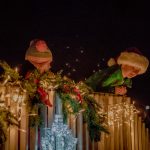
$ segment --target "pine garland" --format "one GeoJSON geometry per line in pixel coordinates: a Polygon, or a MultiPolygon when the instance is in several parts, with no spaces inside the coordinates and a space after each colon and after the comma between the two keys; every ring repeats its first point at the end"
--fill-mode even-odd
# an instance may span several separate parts
{"type": "Polygon", "coordinates": [[[91,140],[93,140],[97,142],[98,141],[100,141],[101,133],[102,132],[109,133],[104,124],[105,120],[105,114],[99,112],[101,112],[101,107],[93,98],[93,97],[87,95],[87,96],[84,97],[85,103],[86,103],[85,108],[86,108],[84,112],[83,113],[84,118],[83,116],[85,123],[86,121],[88,126],[89,132],[89,133],[91,140]]]}
{"type": "Polygon", "coordinates": [[[64,120],[66,123],[68,115],[70,114],[77,115],[82,108],[80,104],[75,100],[71,98],[69,94],[62,93],[60,92],[59,94],[61,98],[63,104],[63,108],[64,120]]]}
{"type": "Polygon", "coordinates": [[[6,78],[8,78],[8,76],[11,81],[18,80],[21,78],[21,77],[17,71],[14,70],[16,69],[12,69],[5,61],[1,61],[0,59],[0,65],[4,70],[4,72],[1,76],[1,77],[6,78]]]}
{"type": "Polygon", "coordinates": [[[72,80],[68,78],[65,76],[62,77],[61,72],[59,72],[55,74],[49,71],[42,74],[36,69],[26,74],[25,78],[19,76],[19,74],[11,68],[8,64],[4,62],[0,62],[1,67],[4,69],[3,80],[5,80],[6,76],[10,76],[10,78],[9,82],[14,82],[18,81],[21,83],[21,87],[25,90],[26,90],[29,96],[29,98],[26,103],[28,104],[29,108],[29,114],[35,113],[36,115],[30,116],[30,125],[32,126],[39,125],[42,123],[42,119],[40,115],[40,109],[39,107],[46,105],[50,107],[52,107],[51,103],[50,102],[48,98],[47,100],[48,91],[51,90],[55,90],[60,96],[63,104],[63,108],[64,120],[66,121],[69,114],[72,114],[76,116],[80,113],[82,112],[83,114],[84,122],[87,123],[91,140],[98,141],[100,140],[101,131],[102,132],[108,133],[108,131],[104,124],[105,122],[105,115],[101,110],[101,106],[95,101],[94,97],[91,96],[92,92],[93,92],[91,88],[87,86],[84,82],[80,82],[76,83],[72,80]]]}
{"type": "Polygon", "coordinates": [[[0,144],[3,144],[7,139],[7,130],[11,124],[12,125],[18,126],[18,121],[16,117],[7,109],[3,107],[0,107],[0,144]]]}

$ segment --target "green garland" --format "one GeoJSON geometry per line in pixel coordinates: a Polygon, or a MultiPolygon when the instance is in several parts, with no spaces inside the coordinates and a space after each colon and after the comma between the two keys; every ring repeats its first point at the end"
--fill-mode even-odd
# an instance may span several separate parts
{"type": "Polygon", "coordinates": [[[63,110],[64,118],[64,122],[66,122],[69,114],[78,115],[78,114],[82,107],[81,106],[78,102],[70,97],[69,94],[65,94],[60,92],[59,94],[63,103],[63,110]]]}
{"type": "Polygon", "coordinates": [[[30,106],[29,109],[29,114],[35,112],[38,114],[30,117],[30,125],[32,126],[41,124],[42,120],[40,117],[40,108],[45,105],[45,104],[50,106],[50,103],[47,103],[46,99],[46,95],[49,90],[55,90],[60,96],[62,100],[63,105],[63,109],[64,119],[66,121],[69,114],[72,114],[76,116],[81,112],[83,113],[84,123],[87,123],[91,140],[98,141],[100,140],[101,131],[102,132],[108,133],[108,131],[104,124],[105,124],[105,116],[103,112],[102,114],[101,107],[95,100],[93,96],[91,96],[92,92],[93,92],[91,88],[87,86],[84,82],[80,82],[76,83],[72,80],[68,78],[65,76],[62,77],[61,72],[59,72],[55,74],[49,71],[42,74],[36,69],[30,72],[29,71],[25,77],[26,78],[20,77],[9,65],[5,65],[8,63],[3,63],[1,62],[0,64],[2,68],[3,68],[5,72],[4,71],[3,81],[6,77],[6,75],[11,77],[9,81],[10,82],[14,81],[15,82],[19,80],[21,83],[21,87],[26,90],[29,96],[29,98],[27,102],[26,103],[30,106]],[[40,106],[39,110],[37,112],[37,107],[38,107],[40,106]]]}
{"type": "Polygon", "coordinates": [[[63,111],[65,120],[66,122],[68,114],[72,114],[76,116],[81,112],[83,113],[84,124],[85,123],[87,123],[90,137],[92,141],[100,141],[101,133],[102,132],[109,133],[104,124],[105,120],[104,121],[105,115],[106,114],[99,114],[101,108],[99,104],[93,99],[93,97],[88,95],[84,96],[84,102],[81,104],[80,104],[75,100],[70,97],[69,94],[59,93],[61,98],[63,102],[63,111]],[[69,108],[68,106],[69,104],[69,108]]]}
{"type": "Polygon", "coordinates": [[[3,74],[0,76],[3,78],[8,78],[9,76],[9,80],[14,81],[15,80],[19,80],[21,77],[17,71],[14,70],[16,69],[12,69],[5,61],[1,61],[0,59],[0,65],[4,70],[3,74]]]}
{"type": "Polygon", "coordinates": [[[13,125],[18,126],[18,121],[16,117],[7,109],[3,107],[0,106],[0,144],[2,144],[6,141],[7,137],[7,130],[10,125],[13,125]]]}
{"type": "Polygon", "coordinates": [[[109,133],[104,124],[105,120],[105,115],[106,114],[102,113],[101,109],[102,109],[100,105],[93,99],[93,97],[86,95],[84,98],[86,104],[85,108],[86,108],[84,113],[83,111],[84,121],[87,122],[88,127],[89,131],[89,133],[91,140],[98,141],[100,141],[101,133],[102,132],[109,133]]]}

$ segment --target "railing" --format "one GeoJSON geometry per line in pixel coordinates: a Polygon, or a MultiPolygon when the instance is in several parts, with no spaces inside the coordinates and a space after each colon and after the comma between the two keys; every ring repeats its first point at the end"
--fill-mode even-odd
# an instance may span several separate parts
{"type": "MultiPolygon", "coordinates": [[[[145,124],[143,123],[141,118],[136,111],[129,97],[125,97],[119,96],[103,93],[94,93],[94,96],[97,101],[104,109],[103,111],[106,112],[107,127],[108,127],[110,134],[106,134],[102,133],[100,142],[92,142],[89,137],[88,132],[87,125],[83,124],[83,120],[82,113],[78,114],[78,118],[74,118],[74,116],[70,116],[68,119],[68,124],[72,131],[73,136],[78,138],[77,150],[149,150],[150,145],[149,138],[149,129],[145,128],[145,124]]],[[[8,139],[5,145],[1,145],[0,150],[41,150],[41,141],[40,130],[38,127],[30,128],[28,126],[28,119],[30,115],[27,112],[26,106],[24,104],[20,109],[20,119],[21,119],[19,128],[15,127],[11,127],[8,131],[8,139]]],[[[50,127],[52,122],[55,110],[55,101],[53,98],[53,107],[49,108],[45,107],[42,111],[42,113],[44,120],[44,128],[50,127]]],[[[17,103],[11,101],[10,106],[11,110],[18,115],[18,109],[19,107],[17,103]]],[[[55,95],[52,91],[48,94],[52,97],[55,97],[55,95]]]]}
{"type": "MultiPolygon", "coordinates": [[[[146,127],[145,129],[145,125],[142,121],[142,120],[134,106],[131,102],[131,100],[129,97],[125,97],[108,94],[104,93],[105,94],[99,93],[95,93],[94,96],[98,103],[103,107],[105,112],[107,112],[107,116],[108,128],[110,132],[110,134],[109,135],[102,133],[101,140],[100,142],[91,142],[87,133],[88,133],[86,125],[81,124],[81,121],[77,120],[76,124],[78,128],[75,132],[77,136],[79,141],[78,146],[78,150],[149,150],[150,146],[149,135],[149,131],[146,127]]],[[[80,118],[82,118],[82,114],[81,113],[80,118]]]]}

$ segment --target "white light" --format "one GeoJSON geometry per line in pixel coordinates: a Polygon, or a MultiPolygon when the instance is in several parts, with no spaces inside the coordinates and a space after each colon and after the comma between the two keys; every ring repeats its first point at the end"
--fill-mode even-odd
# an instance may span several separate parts
{"type": "Polygon", "coordinates": [[[144,108],[147,110],[149,110],[150,108],[150,106],[148,105],[144,108]]]}
{"type": "Polygon", "coordinates": [[[14,70],[17,72],[18,72],[19,68],[17,67],[16,66],[14,70]]]}
{"type": "Polygon", "coordinates": [[[80,53],[84,53],[83,49],[82,51],[81,49],[80,53]]]}
{"type": "Polygon", "coordinates": [[[69,63],[64,64],[67,66],[69,66],[69,63]]]}
{"type": "Polygon", "coordinates": [[[72,71],[75,72],[77,70],[73,68],[72,71]]]}
{"type": "Polygon", "coordinates": [[[70,72],[66,74],[69,76],[72,74],[70,72]]]}
{"type": "Polygon", "coordinates": [[[77,62],[79,62],[79,59],[77,58],[74,60],[77,62]]]}
{"type": "Polygon", "coordinates": [[[71,46],[66,46],[66,49],[69,49],[70,47],[71,46]]]}

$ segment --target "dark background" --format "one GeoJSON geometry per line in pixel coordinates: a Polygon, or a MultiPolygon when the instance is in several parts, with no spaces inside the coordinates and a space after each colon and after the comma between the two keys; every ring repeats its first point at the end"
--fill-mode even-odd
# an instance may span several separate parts
{"type": "MultiPolygon", "coordinates": [[[[52,71],[56,72],[62,69],[66,75],[70,77],[76,81],[83,80],[89,76],[95,71],[105,68],[108,59],[117,55],[123,50],[129,47],[137,47],[146,56],[150,59],[150,24],[149,17],[150,11],[148,3],[128,2],[100,2],[74,1],[69,0],[67,1],[44,1],[35,0],[37,1],[23,2],[15,2],[17,1],[9,2],[1,2],[0,9],[0,59],[7,61],[10,65],[14,66],[18,64],[24,64],[25,60],[24,59],[25,53],[30,41],[35,38],[39,38],[46,41],[53,54],[52,71]]],[[[133,79],[133,88],[129,90],[128,95],[135,99],[137,103],[141,104],[144,108],[144,105],[150,105],[150,95],[149,97],[150,90],[149,86],[150,80],[150,70],[148,67],[148,71],[144,74],[133,79]]]]}

